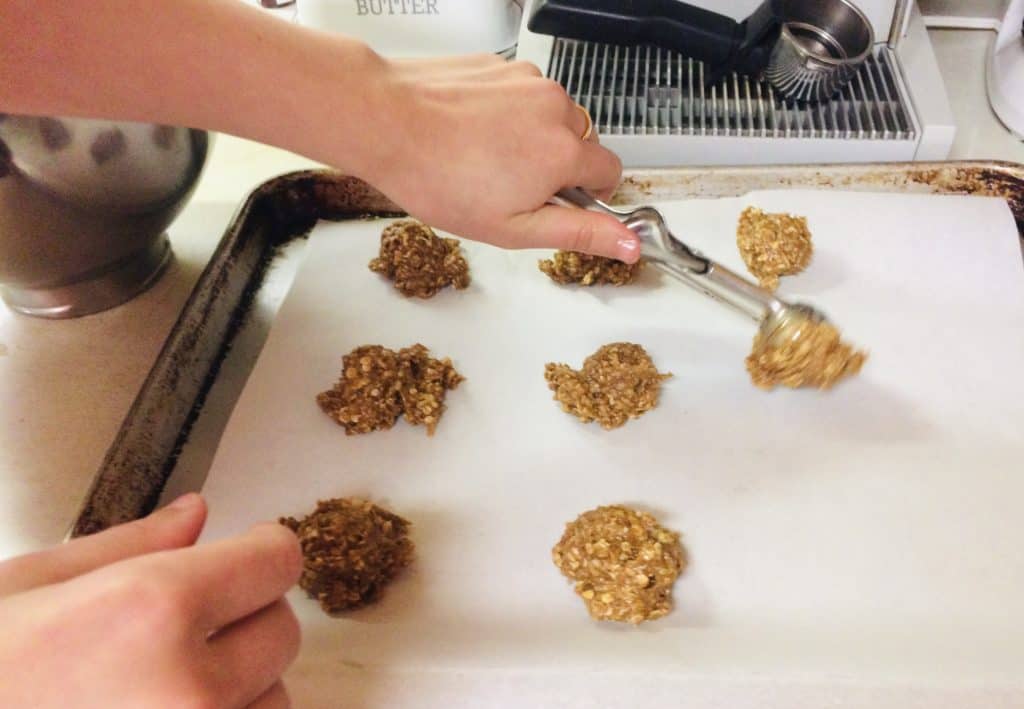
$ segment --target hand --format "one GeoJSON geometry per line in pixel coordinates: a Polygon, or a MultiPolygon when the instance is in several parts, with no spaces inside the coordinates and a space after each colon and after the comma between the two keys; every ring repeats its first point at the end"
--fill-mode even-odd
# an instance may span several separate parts
{"type": "Polygon", "coordinates": [[[296,536],[278,524],[259,525],[241,537],[193,547],[205,520],[206,508],[198,495],[189,495],[145,519],[0,564],[0,707],[190,708],[287,707],[288,699],[279,677],[298,653],[299,626],[282,594],[298,580],[302,558],[296,536]]]}
{"type": "Polygon", "coordinates": [[[364,176],[414,216],[431,225],[462,236],[508,248],[548,247],[590,252],[634,263],[640,255],[636,236],[612,217],[545,204],[561,187],[584,187],[603,199],[610,196],[621,178],[621,161],[595,141],[582,141],[587,119],[557,82],[543,78],[537,66],[524,62],[507,62],[491,54],[450,59],[388,62],[382,73],[381,116],[369,114],[364,129],[373,134],[370,161],[362,170],[364,176]]]}

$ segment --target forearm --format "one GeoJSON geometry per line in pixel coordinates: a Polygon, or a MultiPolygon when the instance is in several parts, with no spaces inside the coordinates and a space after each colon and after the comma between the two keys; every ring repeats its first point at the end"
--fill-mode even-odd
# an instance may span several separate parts
{"type": "Polygon", "coordinates": [[[560,85],[543,77],[536,66],[485,55],[416,62],[388,62],[360,42],[291,25],[236,0],[0,0],[0,112],[94,117],[189,126],[229,133],[288,149],[368,181],[412,215],[445,231],[501,246],[566,248],[633,261],[640,255],[636,236],[611,216],[546,205],[563,186],[582,187],[606,198],[619,182],[622,163],[588,137],[585,118],[560,85]]]}
{"type": "Polygon", "coordinates": [[[386,64],[359,42],[297,28],[234,0],[176,0],[167,4],[131,0],[0,0],[0,112],[98,117],[183,125],[225,132],[276,145],[325,161],[323,114],[328,113],[334,127],[329,137],[334,165],[361,175],[374,158],[367,153],[376,143],[366,115],[386,115],[381,86],[386,64]],[[339,155],[351,164],[337,164],[339,155]]]}

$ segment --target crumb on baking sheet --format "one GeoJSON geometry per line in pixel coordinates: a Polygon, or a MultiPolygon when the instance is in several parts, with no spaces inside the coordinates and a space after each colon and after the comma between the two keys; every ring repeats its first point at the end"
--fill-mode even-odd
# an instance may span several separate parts
{"type": "Polygon", "coordinates": [[[662,527],[652,515],[622,506],[603,506],[584,513],[567,525],[563,535],[552,551],[553,562],[565,576],[575,583],[575,591],[583,600],[593,619],[638,623],[663,617],[672,610],[672,588],[687,562],[678,534],[662,527]]]}
{"type": "Polygon", "coordinates": [[[577,284],[585,286],[608,284],[619,286],[632,283],[643,267],[642,259],[632,264],[610,258],[563,250],[555,253],[552,258],[539,261],[538,268],[558,284],[577,284]]]}
{"type": "Polygon", "coordinates": [[[804,270],[810,262],[813,251],[812,238],[805,218],[783,213],[766,213],[756,207],[747,207],[740,215],[737,231],[737,244],[748,269],[760,282],[763,287],[774,291],[778,286],[780,276],[795,275],[804,270]]]}
{"type": "Polygon", "coordinates": [[[657,405],[662,382],[673,375],[659,373],[647,352],[640,345],[622,342],[605,345],[585,360],[581,370],[575,370],[565,364],[549,363],[545,365],[545,378],[563,410],[576,416],[585,423],[596,421],[605,429],[616,428],[652,409],[657,405]]]}
{"type": "Polygon", "coordinates": [[[457,289],[466,289],[470,282],[469,269],[457,239],[438,237],[430,227],[414,220],[401,220],[388,225],[381,234],[379,256],[369,263],[370,269],[385,276],[393,281],[395,288],[407,296],[413,296],[425,299],[433,296],[442,289],[450,285],[457,289]]]}
{"type": "Polygon", "coordinates": [[[299,584],[311,598],[317,600],[325,612],[332,614],[361,607],[378,599],[385,586],[413,560],[414,546],[408,535],[410,524],[404,519],[367,501],[354,498],[320,500],[311,514],[301,520],[290,517],[281,518],[279,522],[297,534],[304,558],[299,584]]]}
{"type": "Polygon", "coordinates": [[[867,354],[843,342],[837,329],[829,323],[809,321],[800,325],[794,336],[765,338],[760,332],[755,336],[752,351],[746,360],[747,369],[754,384],[763,389],[769,390],[779,385],[793,388],[810,387],[829,389],[842,379],[857,374],[866,360],[867,354]]]}
{"type": "Polygon", "coordinates": [[[341,376],[333,388],[318,395],[317,402],[323,411],[345,429],[348,435],[390,429],[401,415],[409,424],[426,426],[429,436],[433,434],[446,408],[445,402],[447,391],[456,388],[464,379],[455,369],[450,359],[437,360],[431,357],[428,349],[419,343],[396,352],[379,345],[363,345],[343,357],[341,376]]]}

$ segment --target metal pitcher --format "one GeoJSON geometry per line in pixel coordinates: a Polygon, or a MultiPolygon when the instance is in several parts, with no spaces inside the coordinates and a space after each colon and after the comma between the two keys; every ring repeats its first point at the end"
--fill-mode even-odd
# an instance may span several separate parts
{"type": "Polygon", "coordinates": [[[210,135],[200,130],[157,125],[96,120],[0,115],[0,294],[12,309],[30,315],[51,318],[70,318],[100,311],[127,301],[154,284],[171,260],[171,248],[164,232],[191,196],[207,157],[210,135]]]}

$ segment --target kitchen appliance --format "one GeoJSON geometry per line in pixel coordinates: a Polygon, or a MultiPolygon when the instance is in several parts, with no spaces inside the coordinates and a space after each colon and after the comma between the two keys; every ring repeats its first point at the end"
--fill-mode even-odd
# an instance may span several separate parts
{"type": "Polygon", "coordinates": [[[994,111],[1003,123],[1017,136],[1024,140],[1024,0],[1011,0],[997,38],[990,50],[987,69],[987,86],[989,98],[994,111]]]}
{"type": "Polygon", "coordinates": [[[870,52],[875,38],[868,18],[849,0],[767,0],[741,22],[687,3],[670,0],[636,0],[627,5],[618,0],[537,0],[527,23],[530,30],[543,34],[629,46],[649,44],[704,62],[708,68],[704,84],[712,85],[733,70],[754,77],[764,75],[781,95],[789,99],[816,101],[831,98],[851,79],[870,52]]]}
{"type": "Polygon", "coordinates": [[[359,38],[383,55],[398,58],[421,57],[476,53],[511,54],[514,50],[523,9],[521,0],[297,0],[297,21],[303,25],[336,32],[359,38]]]}
{"type": "MultiPolygon", "coordinates": [[[[614,150],[628,167],[662,167],[687,164],[712,165],[837,163],[939,160],[947,158],[956,133],[952,111],[924,23],[915,4],[907,0],[854,0],[869,23],[876,42],[844,88],[828,101],[808,102],[785,99],[771,81],[730,70],[718,77],[713,66],[664,47],[554,36],[530,30],[528,22],[541,0],[527,0],[516,56],[535,63],[566,88],[572,98],[590,110],[603,144],[614,150]]],[[[763,6],[758,0],[696,0],[692,4],[742,23],[763,6]]],[[[600,0],[590,5],[611,8],[618,1],[625,8],[634,4],[625,0],[600,0]]],[[[580,8],[585,0],[561,0],[580,8]]]]}
{"type": "Polygon", "coordinates": [[[98,312],[127,301],[155,283],[171,260],[171,247],[164,232],[191,196],[206,160],[210,139],[205,131],[179,127],[101,120],[0,115],[0,295],[14,311],[47,318],[68,318],[98,312]]]}

